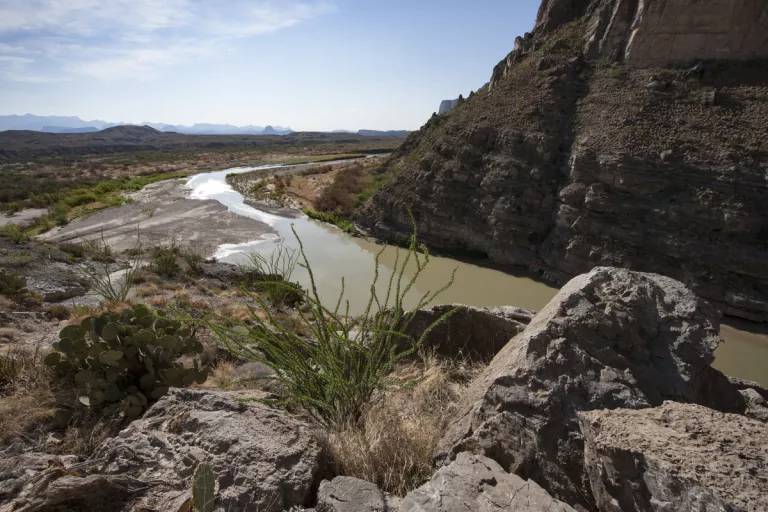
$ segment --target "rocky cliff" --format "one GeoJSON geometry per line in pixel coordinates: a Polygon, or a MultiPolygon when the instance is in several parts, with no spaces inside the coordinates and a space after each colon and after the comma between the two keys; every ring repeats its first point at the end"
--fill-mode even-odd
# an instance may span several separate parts
{"type": "MultiPolygon", "coordinates": [[[[623,44],[635,41],[652,14],[664,20],[690,3],[686,0],[635,2],[636,10],[623,1],[544,1],[534,33],[517,39],[514,51],[495,67],[489,89],[474,94],[446,115],[435,116],[420,130],[412,134],[382,168],[395,176],[359,214],[359,222],[381,238],[397,239],[412,229],[406,208],[411,208],[418,223],[420,236],[437,249],[482,253],[499,264],[521,265],[558,284],[600,264],[665,274],[682,281],[702,296],[718,303],[726,313],[758,321],[768,321],[768,268],[765,264],[768,245],[768,187],[768,60],[738,60],[755,52],[740,49],[718,54],[732,60],[702,61],[679,68],[638,69],[630,64],[648,65],[635,45],[623,44]],[[612,45],[592,43],[597,29],[623,12],[630,21],[625,30],[601,28],[599,39],[612,45]],[[601,57],[607,52],[616,57],[623,65],[601,57]],[[619,55],[607,49],[622,47],[619,55]]],[[[765,2],[700,0],[683,23],[699,26],[698,17],[732,4],[727,33],[746,32],[765,15],[765,2]],[[752,12],[746,26],[740,23],[743,12],[752,12]]],[[[664,39],[649,36],[646,46],[664,39]]]]}
{"type": "Polygon", "coordinates": [[[544,0],[539,10],[534,32],[545,33],[579,17],[586,16],[587,28],[584,39],[584,52],[591,57],[607,57],[641,68],[656,67],[699,59],[751,59],[768,55],[768,3],[761,0],[544,0]]]}
{"type": "Polygon", "coordinates": [[[450,100],[445,100],[441,101],[440,106],[439,104],[438,114],[443,114],[448,112],[456,106],[458,102],[458,98],[450,100]]]}

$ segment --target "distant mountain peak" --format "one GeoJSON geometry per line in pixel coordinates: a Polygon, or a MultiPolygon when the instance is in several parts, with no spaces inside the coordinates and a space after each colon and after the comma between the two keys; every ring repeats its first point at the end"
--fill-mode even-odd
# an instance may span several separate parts
{"type": "Polygon", "coordinates": [[[120,125],[104,129],[101,133],[114,135],[115,134],[119,134],[135,136],[150,135],[154,135],[162,132],[149,126],[120,125]]]}

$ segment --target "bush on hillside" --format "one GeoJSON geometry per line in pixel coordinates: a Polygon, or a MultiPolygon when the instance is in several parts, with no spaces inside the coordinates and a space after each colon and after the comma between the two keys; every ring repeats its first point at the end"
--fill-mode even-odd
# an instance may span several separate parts
{"type": "Polygon", "coordinates": [[[26,286],[26,278],[17,274],[7,272],[0,270],[0,294],[13,300],[17,300],[25,295],[27,291],[26,286]]]}
{"type": "Polygon", "coordinates": [[[25,233],[18,225],[14,224],[5,224],[0,230],[0,235],[4,237],[9,238],[13,243],[17,244],[21,244],[29,240],[29,237],[25,233]]]}

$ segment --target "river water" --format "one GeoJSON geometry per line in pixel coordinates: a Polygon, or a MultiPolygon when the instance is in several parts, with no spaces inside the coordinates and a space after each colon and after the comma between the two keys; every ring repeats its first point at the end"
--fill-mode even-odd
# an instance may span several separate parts
{"type": "MultiPolygon", "coordinates": [[[[343,304],[348,300],[350,314],[360,314],[366,306],[376,268],[375,259],[380,250],[377,292],[383,298],[398,255],[401,263],[406,251],[350,236],[335,227],[303,217],[285,218],[262,211],[245,204],[243,196],[226,184],[225,175],[279,166],[262,166],[229,169],[196,175],[187,180],[191,199],[216,199],[234,213],[252,218],[270,225],[277,233],[243,244],[222,244],[216,255],[221,261],[240,262],[248,252],[257,252],[269,257],[279,244],[298,251],[298,242],[292,230],[298,235],[311,266],[319,295],[325,304],[335,304],[342,289],[342,277],[345,283],[343,304]]],[[[475,306],[491,306],[510,305],[539,310],[557,293],[557,289],[522,275],[514,275],[466,262],[432,256],[429,264],[417,278],[412,289],[405,298],[405,307],[415,307],[424,295],[446,286],[455,270],[453,283],[433,303],[458,303],[475,306]]],[[[717,350],[714,366],[727,374],[768,385],[768,336],[764,333],[751,333],[749,324],[723,325],[721,335],[726,341],[717,350]]],[[[309,276],[305,269],[297,267],[291,279],[309,288],[309,276]]],[[[417,267],[411,263],[404,271],[404,282],[412,278],[417,267]]]]}

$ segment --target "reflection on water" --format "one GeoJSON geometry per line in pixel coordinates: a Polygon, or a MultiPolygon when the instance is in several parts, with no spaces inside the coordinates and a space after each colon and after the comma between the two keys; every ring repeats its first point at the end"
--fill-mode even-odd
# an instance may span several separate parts
{"type": "MultiPolygon", "coordinates": [[[[335,304],[341,289],[342,277],[345,281],[344,298],[349,301],[351,315],[361,313],[366,307],[375,268],[375,256],[384,246],[348,235],[332,226],[305,218],[287,219],[260,211],[243,203],[243,196],[229,187],[225,180],[225,175],[276,166],[264,166],[231,169],[193,176],[187,183],[193,198],[218,200],[231,211],[270,224],[279,236],[269,235],[244,244],[227,244],[220,247],[217,255],[222,261],[237,262],[245,252],[255,251],[269,257],[278,242],[298,250],[298,243],[292,231],[292,226],[300,239],[312,268],[318,291],[324,302],[335,304]]],[[[414,307],[426,293],[438,290],[450,280],[452,272],[456,270],[454,284],[436,299],[435,303],[459,303],[476,306],[512,305],[539,311],[556,293],[557,289],[528,278],[515,276],[469,263],[432,256],[429,265],[418,278],[413,289],[406,298],[405,307],[414,307]]],[[[715,367],[727,374],[756,381],[768,386],[768,335],[754,334],[723,325],[721,333],[726,342],[716,351],[715,367]]],[[[381,254],[377,290],[380,296],[384,294],[398,254],[398,248],[387,246],[381,254]]],[[[306,287],[310,284],[306,269],[297,267],[292,279],[306,287]]],[[[410,279],[415,271],[415,265],[408,265],[404,277],[410,279]]],[[[399,249],[400,259],[405,256],[405,250],[399,249]]]]}

